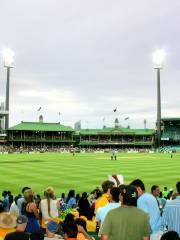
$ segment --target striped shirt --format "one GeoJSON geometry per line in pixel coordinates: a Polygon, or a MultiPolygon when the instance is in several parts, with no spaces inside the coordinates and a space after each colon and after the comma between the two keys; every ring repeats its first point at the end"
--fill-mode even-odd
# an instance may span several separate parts
{"type": "Polygon", "coordinates": [[[168,201],[167,202],[164,209],[162,217],[164,227],[167,228],[168,231],[172,231],[170,230],[176,231],[180,236],[180,196],[177,196],[176,199],[168,201]]]}

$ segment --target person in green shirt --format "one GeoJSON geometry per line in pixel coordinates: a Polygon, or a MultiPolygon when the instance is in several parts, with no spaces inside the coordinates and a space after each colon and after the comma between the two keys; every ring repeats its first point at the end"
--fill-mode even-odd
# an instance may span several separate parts
{"type": "Polygon", "coordinates": [[[150,240],[151,228],[149,222],[149,218],[147,214],[142,210],[137,208],[137,201],[138,195],[137,191],[135,187],[131,185],[127,185],[123,191],[120,195],[120,201],[122,202],[122,206],[118,208],[111,210],[107,215],[103,224],[100,232],[101,238],[101,240],[150,240]]]}

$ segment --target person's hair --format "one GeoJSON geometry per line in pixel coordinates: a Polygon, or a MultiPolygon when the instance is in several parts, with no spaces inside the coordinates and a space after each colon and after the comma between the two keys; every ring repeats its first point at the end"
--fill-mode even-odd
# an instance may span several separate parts
{"type": "Polygon", "coordinates": [[[46,198],[47,199],[48,211],[49,216],[52,217],[51,215],[50,202],[51,199],[54,199],[54,189],[51,187],[49,187],[45,190],[44,195],[46,198]]]}
{"type": "Polygon", "coordinates": [[[77,225],[73,222],[67,222],[69,223],[64,223],[63,226],[63,230],[64,234],[66,233],[69,239],[70,238],[77,238],[78,230],[77,225]]]}
{"type": "Polygon", "coordinates": [[[65,198],[65,193],[62,193],[61,196],[61,198],[65,198]]]}
{"type": "Polygon", "coordinates": [[[143,180],[137,179],[136,179],[129,184],[132,185],[136,187],[140,187],[141,189],[141,190],[145,191],[145,186],[143,182],[141,181],[143,180]]]}
{"type": "Polygon", "coordinates": [[[119,202],[120,188],[116,187],[113,187],[110,192],[112,196],[112,200],[116,202],[119,202]]]}
{"type": "Polygon", "coordinates": [[[29,189],[25,191],[24,194],[25,202],[28,203],[33,202],[34,198],[34,193],[33,195],[32,189],[29,189]]]}
{"type": "Polygon", "coordinates": [[[22,193],[23,195],[25,191],[31,189],[28,187],[23,187],[22,189],[22,193]]]}
{"type": "Polygon", "coordinates": [[[178,183],[177,181],[176,188],[179,195],[180,193],[180,180],[178,183]]]}
{"type": "Polygon", "coordinates": [[[135,186],[133,185],[127,185],[121,193],[121,195],[123,198],[123,204],[129,206],[134,206],[136,207],[137,205],[138,193],[135,186]],[[135,192],[135,197],[134,195],[135,192]]]}
{"type": "Polygon", "coordinates": [[[0,200],[0,213],[2,213],[4,211],[3,202],[4,201],[0,200]]]}
{"type": "Polygon", "coordinates": [[[80,194],[79,193],[75,195],[77,196],[74,198],[76,198],[76,202],[78,202],[80,198],[80,194]]]}
{"type": "Polygon", "coordinates": [[[74,215],[72,213],[68,213],[65,218],[64,223],[73,222],[74,220],[74,215]]]}
{"type": "Polygon", "coordinates": [[[153,185],[151,188],[151,193],[152,193],[160,186],[156,185],[153,185]]]}
{"type": "Polygon", "coordinates": [[[102,183],[102,188],[104,193],[107,193],[108,189],[112,189],[114,185],[114,182],[107,180],[102,183]]]}
{"type": "Polygon", "coordinates": [[[14,200],[16,205],[17,205],[17,201],[20,197],[19,196],[15,196],[14,200]]]}
{"type": "Polygon", "coordinates": [[[66,202],[67,204],[68,202],[70,199],[70,198],[74,198],[75,196],[75,190],[70,190],[67,197],[66,202]]]}
{"type": "Polygon", "coordinates": [[[169,231],[167,232],[162,235],[160,240],[180,240],[178,233],[174,231],[169,231]]]}
{"type": "Polygon", "coordinates": [[[76,225],[79,225],[83,227],[86,232],[87,232],[86,223],[86,221],[84,219],[80,218],[76,218],[74,222],[76,225]]]}
{"type": "Polygon", "coordinates": [[[2,193],[2,196],[5,197],[6,197],[8,193],[5,189],[2,193]]]}

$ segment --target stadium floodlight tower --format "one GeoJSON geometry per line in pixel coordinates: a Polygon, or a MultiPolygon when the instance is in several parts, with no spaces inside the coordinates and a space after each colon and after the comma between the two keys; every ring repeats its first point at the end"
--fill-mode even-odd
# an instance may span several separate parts
{"type": "Polygon", "coordinates": [[[163,67],[166,55],[166,54],[165,50],[161,49],[159,49],[154,52],[152,56],[153,57],[154,69],[158,70],[157,71],[157,123],[156,121],[157,127],[157,147],[161,146],[160,145],[161,137],[161,97],[160,80],[160,71],[163,67]]]}
{"type": "Polygon", "coordinates": [[[7,113],[5,117],[5,129],[7,130],[9,127],[9,97],[10,81],[10,70],[13,66],[14,62],[14,52],[10,49],[8,48],[3,50],[3,55],[4,67],[7,68],[7,75],[6,90],[6,94],[5,109],[7,113]]]}

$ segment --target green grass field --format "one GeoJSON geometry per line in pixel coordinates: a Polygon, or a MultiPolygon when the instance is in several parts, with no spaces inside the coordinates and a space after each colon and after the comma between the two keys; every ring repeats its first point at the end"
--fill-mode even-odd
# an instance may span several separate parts
{"type": "Polygon", "coordinates": [[[43,195],[43,191],[47,186],[51,186],[55,188],[56,194],[58,197],[61,192],[66,192],[70,189],[76,189],[76,192],[88,191],[89,192],[97,186],[100,186],[102,181],[106,180],[108,174],[124,174],[125,182],[127,183],[136,178],[142,179],[145,183],[147,190],[149,191],[152,184],[157,184],[161,186],[168,186],[168,188],[175,188],[176,182],[180,180],[180,154],[175,154],[171,160],[170,154],[123,153],[119,154],[117,161],[110,161],[110,154],[98,153],[76,154],[73,158],[72,154],[48,153],[42,153],[40,154],[16,154],[0,155],[0,190],[11,190],[14,194],[20,192],[23,186],[31,186],[35,192],[43,195]]]}

